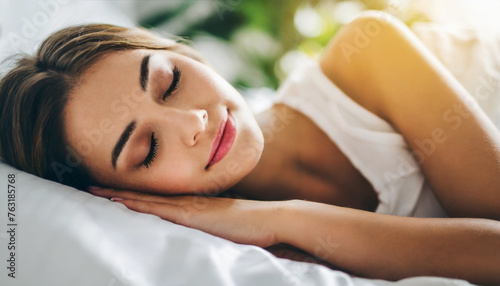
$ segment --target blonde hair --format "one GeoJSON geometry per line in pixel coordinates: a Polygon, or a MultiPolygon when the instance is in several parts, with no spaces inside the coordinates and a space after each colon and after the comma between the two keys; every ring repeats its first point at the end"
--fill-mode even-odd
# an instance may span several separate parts
{"type": "Polygon", "coordinates": [[[41,177],[68,185],[82,190],[95,183],[89,174],[88,169],[71,151],[64,136],[63,113],[70,92],[84,71],[103,56],[115,51],[137,49],[161,49],[173,51],[204,63],[203,59],[189,46],[157,35],[143,28],[129,28],[106,24],[91,24],[68,27],[54,33],[43,42],[34,56],[27,55],[17,60],[15,67],[6,74],[0,81],[0,155],[6,162],[19,169],[41,177]]]}

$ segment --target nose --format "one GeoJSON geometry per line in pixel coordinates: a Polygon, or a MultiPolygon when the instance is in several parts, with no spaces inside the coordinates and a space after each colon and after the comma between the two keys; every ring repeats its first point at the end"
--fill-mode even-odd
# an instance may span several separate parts
{"type": "Polygon", "coordinates": [[[202,134],[206,131],[207,127],[208,119],[208,112],[204,109],[199,109],[195,110],[191,110],[187,112],[185,126],[181,129],[181,133],[182,139],[187,146],[193,146],[202,138],[202,134]]]}
{"type": "Polygon", "coordinates": [[[161,121],[162,126],[168,126],[169,131],[164,133],[169,138],[165,138],[167,141],[174,140],[186,146],[195,146],[198,141],[202,140],[205,133],[208,127],[208,112],[204,109],[190,109],[168,108],[162,107],[162,111],[158,113],[159,117],[153,114],[154,120],[158,120],[161,121]]]}

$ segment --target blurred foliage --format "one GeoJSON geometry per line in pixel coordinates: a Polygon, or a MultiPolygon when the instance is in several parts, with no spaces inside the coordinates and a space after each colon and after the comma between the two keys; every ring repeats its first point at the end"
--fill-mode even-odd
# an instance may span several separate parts
{"type": "Polygon", "coordinates": [[[200,35],[207,37],[234,52],[238,55],[236,59],[227,57],[223,54],[214,55],[212,59],[208,56],[209,62],[220,61],[227,65],[234,65],[237,72],[228,72],[229,81],[238,88],[253,87],[251,88],[266,87],[276,89],[296,63],[303,57],[318,58],[324,47],[340,28],[363,10],[368,9],[384,10],[396,16],[409,25],[415,21],[425,20],[422,15],[412,13],[405,0],[346,0],[342,1],[328,0],[192,0],[181,1],[165,10],[160,9],[140,21],[140,25],[159,31],[180,33],[177,35],[190,39],[195,43],[200,35]]]}

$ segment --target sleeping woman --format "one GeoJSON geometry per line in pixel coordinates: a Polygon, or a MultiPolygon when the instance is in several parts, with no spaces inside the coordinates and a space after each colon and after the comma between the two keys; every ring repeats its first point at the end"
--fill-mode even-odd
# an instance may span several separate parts
{"type": "Polygon", "coordinates": [[[2,79],[0,85],[0,156],[8,163],[24,171],[108,198],[136,211],[150,214],[236,242],[271,249],[279,245],[289,246],[326,264],[363,277],[392,280],[413,276],[437,276],[464,279],[477,284],[500,285],[500,132],[461,85],[402,23],[386,13],[369,11],[363,13],[340,31],[327,47],[318,62],[310,62],[290,76],[281,87],[271,108],[254,115],[241,95],[188,46],[155,35],[143,29],[100,24],[69,27],[55,33],[43,42],[35,56],[24,56],[2,79]]]}

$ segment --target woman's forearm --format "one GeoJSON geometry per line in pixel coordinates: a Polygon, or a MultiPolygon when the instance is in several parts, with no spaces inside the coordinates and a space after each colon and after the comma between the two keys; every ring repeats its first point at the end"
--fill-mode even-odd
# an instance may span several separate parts
{"type": "Polygon", "coordinates": [[[277,234],[277,241],[295,246],[335,266],[340,267],[360,276],[390,280],[396,280],[412,276],[436,276],[465,279],[473,283],[483,284],[500,285],[500,222],[483,219],[461,218],[414,218],[385,215],[324,204],[295,200],[285,209],[287,222],[282,224],[277,234]]]}

